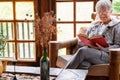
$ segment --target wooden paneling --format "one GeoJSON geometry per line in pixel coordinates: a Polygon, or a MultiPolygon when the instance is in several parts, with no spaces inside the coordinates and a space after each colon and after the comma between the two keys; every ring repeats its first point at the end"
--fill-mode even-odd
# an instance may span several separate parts
{"type": "Polygon", "coordinates": [[[38,0],[38,10],[40,18],[42,16],[43,16],[44,13],[52,10],[53,11],[55,12],[56,4],[55,6],[56,2],[55,0],[38,0]]]}

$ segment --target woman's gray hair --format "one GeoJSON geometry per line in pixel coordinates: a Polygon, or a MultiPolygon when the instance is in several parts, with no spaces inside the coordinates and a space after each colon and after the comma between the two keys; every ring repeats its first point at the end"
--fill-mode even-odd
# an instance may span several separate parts
{"type": "Polygon", "coordinates": [[[100,9],[100,8],[104,6],[107,7],[108,10],[111,11],[112,11],[112,4],[110,0],[99,0],[96,5],[96,11],[97,13],[100,9]]]}

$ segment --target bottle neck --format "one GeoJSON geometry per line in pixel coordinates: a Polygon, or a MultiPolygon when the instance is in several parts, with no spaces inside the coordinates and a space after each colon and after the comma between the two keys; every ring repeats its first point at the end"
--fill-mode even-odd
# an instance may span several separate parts
{"type": "Polygon", "coordinates": [[[47,58],[47,47],[44,47],[43,50],[43,56],[47,58]]]}

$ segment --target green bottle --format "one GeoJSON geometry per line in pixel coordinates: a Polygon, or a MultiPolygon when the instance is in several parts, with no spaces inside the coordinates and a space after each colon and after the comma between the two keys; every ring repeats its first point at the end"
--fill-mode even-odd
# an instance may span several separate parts
{"type": "Polygon", "coordinates": [[[50,66],[49,68],[50,64],[50,61],[47,55],[47,51],[48,52],[46,47],[44,47],[43,52],[44,50],[43,55],[40,60],[40,76],[41,80],[49,80],[49,70],[50,66]]]}

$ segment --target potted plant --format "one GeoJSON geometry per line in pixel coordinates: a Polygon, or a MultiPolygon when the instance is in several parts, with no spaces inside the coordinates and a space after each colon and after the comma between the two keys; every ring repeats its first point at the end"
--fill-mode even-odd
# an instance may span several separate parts
{"type": "MultiPolygon", "coordinates": [[[[6,36],[3,35],[3,33],[0,33],[0,56],[1,56],[6,44],[6,36]]],[[[7,61],[2,61],[5,63],[2,63],[1,59],[0,61],[0,75],[2,73],[5,67],[2,66],[7,63],[5,62],[7,61]]]]}

